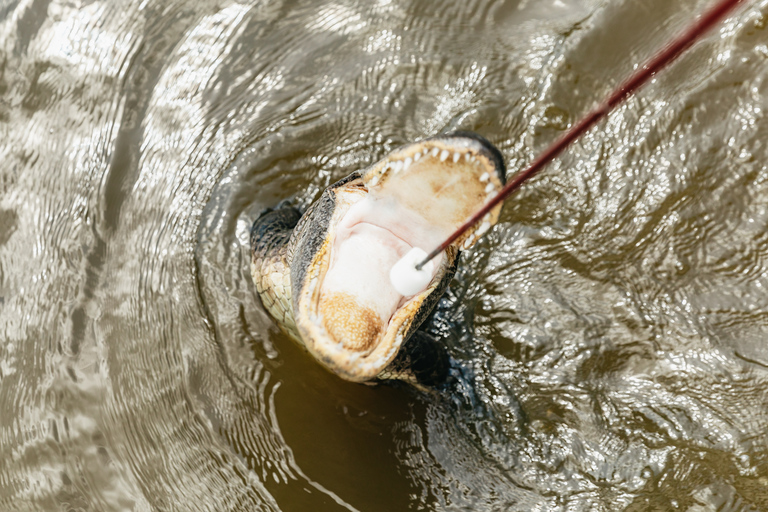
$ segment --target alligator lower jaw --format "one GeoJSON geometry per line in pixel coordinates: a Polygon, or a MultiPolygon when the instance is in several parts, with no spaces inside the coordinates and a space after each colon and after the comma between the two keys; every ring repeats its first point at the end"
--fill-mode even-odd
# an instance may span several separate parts
{"type": "Polygon", "coordinates": [[[354,205],[339,226],[330,256],[331,261],[323,282],[319,307],[320,316],[329,335],[340,341],[345,349],[369,353],[387,330],[394,313],[413,295],[405,297],[396,291],[389,278],[389,269],[411,249],[420,236],[426,236],[411,226],[404,225],[399,217],[391,216],[389,226],[380,226],[380,208],[370,208],[366,198],[354,205]],[[368,210],[366,217],[359,218],[355,208],[368,210]]]}
{"type": "MultiPolygon", "coordinates": [[[[492,198],[502,185],[503,165],[489,157],[487,146],[471,138],[429,140],[402,148],[364,172],[360,178],[333,189],[335,205],[323,246],[310,264],[312,277],[295,303],[297,326],[309,351],[333,372],[345,379],[359,382],[373,379],[393,360],[426,301],[438,286],[457,256],[459,245],[454,245],[435,263],[433,279],[424,290],[410,297],[404,297],[395,290],[389,279],[390,268],[415,245],[428,250],[438,244],[471,214],[492,198]]],[[[462,247],[468,247],[497,220],[500,208],[495,208],[479,227],[456,242],[462,247]]]]}
{"type": "MultiPolygon", "coordinates": [[[[425,299],[436,289],[448,268],[446,255],[441,255],[436,262],[433,278],[423,291],[405,298],[395,290],[388,277],[392,266],[413,247],[418,239],[433,236],[416,228],[419,223],[429,228],[425,222],[412,219],[405,210],[398,208],[393,211],[353,184],[348,189],[335,189],[336,209],[324,244],[310,266],[313,276],[302,290],[295,305],[297,326],[307,349],[329,369],[346,380],[361,382],[374,379],[395,357],[425,299]]],[[[449,261],[454,262],[457,251],[451,248],[449,261]]]]}

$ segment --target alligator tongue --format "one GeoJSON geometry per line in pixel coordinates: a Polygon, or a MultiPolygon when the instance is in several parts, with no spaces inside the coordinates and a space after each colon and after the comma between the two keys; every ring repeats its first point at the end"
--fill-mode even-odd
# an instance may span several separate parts
{"type": "Polygon", "coordinates": [[[348,349],[362,351],[369,349],[404,299],[393,287],[389,278],[389,269],[421,239],[428,243],[435,238],[434,229],[423,219],[397,201],[390,198],[383,199],[373,192],[352,206],[338,226],[333,248],[329,270],[325,277],[321,302],[321,311],[327,331],[348,349]]]}
{"type": "Polygon", "coordinates": [[[327,329],[334,338],[341,341],[345,348],[353,350],[366,350],[376,340],[386,321],[391,317],[400,301],[401,297],[393,288],[385,272],[379,269],[389,269],[398,259],[398,255],[411,247],[385,229],[366,223],[360,223],[349,229],[348,236],[334,247],[332,263],[326,276],[321,301],[321,312],[327,329]]]}

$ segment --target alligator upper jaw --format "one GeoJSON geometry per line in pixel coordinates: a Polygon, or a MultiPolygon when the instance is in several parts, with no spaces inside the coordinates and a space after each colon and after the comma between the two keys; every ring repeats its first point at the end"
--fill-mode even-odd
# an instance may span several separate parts
{"type": "Polygon", "coordinates": [[[362,173],[361,177],[332,190],[335,205],[324,242],[310,265],[310,281],[295,299],[297,326],[309,351],[335,373],[348,380],[365,381],[373,379],[393,360],[409,333],[418,314],[454,263],[459,247],[469,247],[497,220],[500,207],[489,213],[478,228],[468,233],[436,260],[432,280],[423,291],[405,298],[395,290],[389,279],[389,269],[414,246],[429,250],[439,243],[501,188],[504,172],[500,157],[488,143],[474,138],[449,136],[422,141],[401,148],[362,173]]]}

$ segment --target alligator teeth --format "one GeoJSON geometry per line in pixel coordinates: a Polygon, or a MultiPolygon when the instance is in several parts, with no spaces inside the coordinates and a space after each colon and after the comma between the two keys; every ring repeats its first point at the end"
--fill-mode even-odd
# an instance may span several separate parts
{"type": "Polygon", "coordinates": [[[488,193],[494,190],[495,189],[495,185],[492,183],[488,183],[488,184],[485,189],[485,192],[488,193]]]}
{"type": "MultiPolygon", "coordinates": [[[[383,176],[388,170],[392,170],[396,174],[409,168],[423,157],[428,156],[439,158],[440,162],[446,162],[450,157],[454,163],[458,163],[462,159],[462,155],[467,162],[473,162],[477,167],[478,163],[477,159],[470,151],[460,152],[451,152],[446,149],[441,149],[438,147],[434,147],[427,149],[423,149],[401,160],[390,161],[385,164],[376,176],[372,176],[368,185],[374,186],[380,181],[383,176]]],[[[479,177],[480,181],[484,183],[489,182],[490,178],[489,172],[485,172],[479,177]]],[[[488,194],[493,188],[493,183],[489,183],[485,190],[488,194]]]]}
{"type": "Polygon", "coordinates": [[[490,229],[491,225],[489,221],[484,221],[480,226],[475,233],[478,237],[483,235],[484,234],[490,229]]]}

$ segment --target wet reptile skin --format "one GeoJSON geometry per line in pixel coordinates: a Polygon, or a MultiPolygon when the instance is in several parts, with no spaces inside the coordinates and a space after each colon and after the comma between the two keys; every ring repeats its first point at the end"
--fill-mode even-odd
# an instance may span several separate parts
{"type": "Polygon", "coordinates": [[[284,330],[296,340],[301,341],[293,318],[291,298],[290,267],[291,255],[289,241],[294,229],[301,218],[301,214],[296,208],[285,207],[268,211],[261,215],[253,225],[250,237],[252,253],[251,273],[258,293],[265,308],[284,330]]]}

